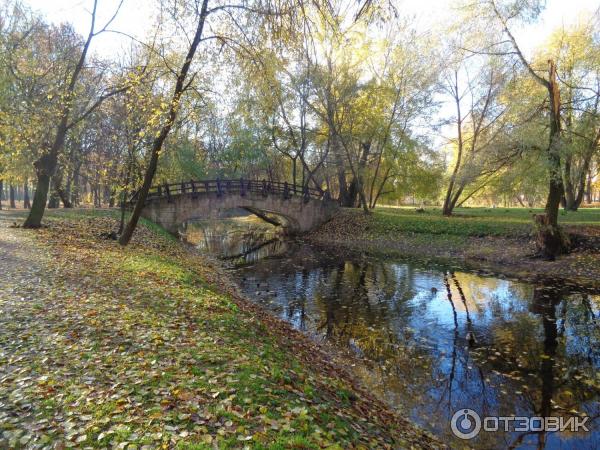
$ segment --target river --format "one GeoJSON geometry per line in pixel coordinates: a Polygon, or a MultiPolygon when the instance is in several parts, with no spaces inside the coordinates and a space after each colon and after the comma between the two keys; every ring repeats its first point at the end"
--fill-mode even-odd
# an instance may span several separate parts
{"type": "Polygon", "coordinates": [[[233,216],[222,220],[190,223],[183,230],[187,241],[222,259],[245,295],[318,341],[322,341],[352,355],[348,360],[356,374],[369,390],[377,394],[399,412],[452,446],[468,445],[478,448],[547,448],[576,449],[600,447],[600,431],[597,418],[600,414],[600,295],[562,286],[537,285],[440,266],[416,260],[377,257],[313,245],[301,240],[285,240],[273,227],[258,223],[250,216],[233,216]],[[475,438],[465,441],[458,439],[451,430],[451,419],[457,413],[459,432],[468,433],[477,422],[471,411],[477,414],[490,431],[481,430],[475,438]],[[565,431],[540,431],[540,420],[493,419],[494,417],[552,417],[565,431]],[[571,426],[583,422],[586,415],[590,417],[583,423],[590,431],[570,431],[571,426]]]}

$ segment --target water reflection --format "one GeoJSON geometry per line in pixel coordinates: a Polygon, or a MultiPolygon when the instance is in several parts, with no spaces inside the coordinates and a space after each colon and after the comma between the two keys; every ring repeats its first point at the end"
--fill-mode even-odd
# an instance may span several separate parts
{"type": "MultiPolygon", "coordinates": [[[[362,257],[337,255],[333,252],[300,245],[292,255],[261,261],[235,272],[245,293],[263,304],[300,329],[352,351],[366,363],[356,370],[373,390],[449,443],[453,441],[448,420],[458,408],[472,408],[482,415],[571,416],[584,414],[596,418],[600,412],[598,401],[600,386],[598,374],[600,329],[598,323],[600,296],[463,273],[424,268],[408,262],[392,262],[362,257]]],[[[480,448],[514,447],[537,448],[594,448],[600,437],[595,421],[589,420],[590,433],[484,433],[469,443],[480,448]]]]}
{"type": "Polygon", "coordinates": [[[282,238],[281,229],[263,221],[257,217],[242,210],[236,210],[229,211],[227,217],[212,220],[192,221],[184,223],[180,231],[181,238],[201,250],[223,259],[229,260],[235,265],[249,264],[269,256],[283,254],[289,250],[289,242],[282,238]]]}
{"type": "Polygon", "coordinates": [[[600,380],[600,296],[548,286],[541,286],[422,265],[416,262],[391,260],[347,254],[302,243],[285,241],[266,225],[255,227],[256,221],[240,217],[219,222],[188,225],[185,236],[201,248],[226,258],[233,258],[232,273],[246,294],[301,330],[353,353],[363,363],[356,366],[356,372],[372,390],[402,412],[452,445],[463,447],[465,442],[453,438],[448,421],[459,408],[471,408],[483,416],[554,416],[566,418],[587,415],[589,433],[500,432],[482,433],[467,445],[482,448],[596,448],[600,439],[598,427],[600,380]]]}

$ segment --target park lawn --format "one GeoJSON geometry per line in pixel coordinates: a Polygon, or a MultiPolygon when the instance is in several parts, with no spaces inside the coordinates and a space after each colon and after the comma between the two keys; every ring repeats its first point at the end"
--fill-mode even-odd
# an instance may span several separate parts
{"type": "Polygon", "coordinates": [[[8,237],[0,241],[18,240],[20,252],[13,255],[14,273],[4,280],[0,297],[0,443],[12,448],[57,443],[68,447],[169,448],[195,449],[212,448],[385,448],[438,446],[432,439],[402,419],[385,411],[382,405],[353,385],[350,378],[331,364],[323,353],[287,326],[227,292],[221,274],[155,226],[143,223],[135,235],[133,243],[124,249],[99,235],[114,228],[115,216],[112,212],[60,212],[47,216],[48,227],[38,231],[0,228],[8,237]],[[21,274],[29,278],[10,288],[21,274]],[[29,284],[31,270],[40,278],[29,284]],[[12,413],[3,417],[2,402],[12,413]]]}
{"type": "MultiPolygon", "coordinates": [[[[395,233],[413,233],[437,235],[485,237],[483,236],[516,237],[526,237],[532,232],[532,215],[542,213],[544,209],[512,208],[457,208],[451,217],[442,217],[440,208],[425,208],[423,212],[419,212],[413,207],[377,207],[373,213],[371,233],[379,235],[387,235],[395,233]]],[[[576,212],[570,212],[560,211],[559,222],[563,225],[571,227],[588,226],[600,226],[600,208],[582,208],[576,212]]]]}
{"type": "Polygon", "coordinates": [[[565,282],[588,286],[594,289],[600,288],[600,209],[581,209],[576,212],[561,212],[559,221],[570,235],[575,245],[572,252],[562,256],[555,262],[537,258],[533,230],[532,215],[543,210],[520,208],[458,208],[452,217],[442,217],[440,208],[426,208],[423,212],[414,207],[379,207],[367,215],[357,208],[343,208],[338,215],[308,236],[313,243],[399,258],[417,259],[428,264],[437,263],[448,267],[453,266],[540,282],[565,282]]]}

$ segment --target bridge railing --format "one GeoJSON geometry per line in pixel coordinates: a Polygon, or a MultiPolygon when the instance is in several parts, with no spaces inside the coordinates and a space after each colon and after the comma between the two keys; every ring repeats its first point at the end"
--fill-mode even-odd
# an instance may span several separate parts
{"type": "MultiPolygon", "coordinates": [[[[146,201],[150,201],[154,199],[165,198],[169,199],[172,196],[184,194],[197,195],[210,193],[219,195],[237,194],[243,196],[249,193],[260,194],[265,196],[274,195],[279,195],[284,198],[301,197],[306,201],[312,198],[319,199],[323,199],[324,193],[316,189],[305,187],[284,182],[272,182],[264,180],[247,180],[242,178],[236,179],[193,180],[152,186],[148,194],[146,201]]],[[[140,191],[136,191],[129,199],[129,203],[134,203],[137,199],[140,191]]]]}

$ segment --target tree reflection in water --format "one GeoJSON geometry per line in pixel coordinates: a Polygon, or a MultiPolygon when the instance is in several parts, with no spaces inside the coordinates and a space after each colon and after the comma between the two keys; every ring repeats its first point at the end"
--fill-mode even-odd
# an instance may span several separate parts
{"type": "Polygon", "coordinates": [[[191,221],[183,224],[180,230],[180,234],[183,240],[193,245],[202,251],[209,253],[223,259],[233,261],[235,265],[244,264],[250,264],[263,258],[274,255],[282,254],[288,251],[288,242],[282,239],[282,233],[281,229],[265,222],[253,215],[241,210],[232,210],[228,217],[214,220],[191,221]]]}
{"type": "MultiPolygon", "coordinates": [[[[450,272],[420,267],[412,263],[383,261],[371,258],[347,256],[341,263],[334,252],[314,249],[302,243],[295,254],[260,262],[236,272],[245,291],[297,327],[352,352],[364,362],[355,371],[371,389],[449,442],[453,439],[449,429],[449,419],[458,408],[470,407],[483,415],[561,415],[568,417],[576,412],[598,415],[598,345],[600,337],[596,320],[600,304],[599,296],[571,292],[460,272],[450,272]],[[256,281],[269,292],[255,295],[256,281]]],[[[469,444],[484,447],[513,447],[540,448],[557,446],[579,448],[599,438],[594,425],[591,434],[545,433],[483,433],[469,444]]]]}
{"type": "Polygon", "coordinates": [[[481,448],[591,448],[600,438],[594,419],[598,416],[600,349],[600,296],[460,272],[434,268],[411,262],[342,254],[337,250],[315,248],[303,242],[294,242],[288,251],[237,269],[233,272],[245,293],[300,329],[353,353],[362,363],[356,365],[356,372],[371,390],[449,443],[464,445],[463,441],[453,441],[448,419],[460,408],[472,408],[483,416],[557,416],[590,415],[590,433],[482,433],[468,444],[481,448]]]}

